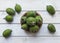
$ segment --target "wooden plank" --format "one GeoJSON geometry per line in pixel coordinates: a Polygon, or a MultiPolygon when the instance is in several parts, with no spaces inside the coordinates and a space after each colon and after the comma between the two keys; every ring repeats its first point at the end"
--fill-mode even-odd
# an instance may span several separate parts
{"type": "Polygon", "coordinates": [[[60,43],[60,37],[11,37],[7,39],[6,39],[2,37],[0,37],[0,43],[34,43],[32,42],[37,43],[37,42],[40,43],[60,43]]]}
{"type": "MultiPolygon", "coordinates": [[[[36,11],[42,16],[43,20],[43,23],[60,23],[60,11],[56,11],[56,14],[53,16],[52,16],[46,11],[42,10],[40,11],[36,11]]],[[[20,23],[20,20],[21,18],[24,14],[25,13],[28,11],[23,11],[19,14],[16,13],[15,17],[14,15],[14,19],[12,23],[20,23]]],[[[5,12],[0,12],[0,23],[7,23],[5,19],[4,19],[6,15],[9,15],[5,12]]]]}
{"type": "Polygon", "coordinates": [[[40,0],[0,0],[0,4],[3,4],[1,5],[0,6],[0,10],[4,10],[9,7],[13,8],[13,10],[16,3],[17,3],[21,5],[23,10],[45,10],[46,9],[46,5],[53,5],[54,6],[56,10],[60,10],[60,5],[59,7],[60,0],[53,0],[55,1],[51,0],[42,0],[44,1],[40,0]]]}
{"type": "Polygon", "coordinates": [[[10,36],[15,37],[35,37],[33,36],[38,37],[60,37],[60,28],[59,30],[60,24],[54,24],[56,28],[56,32],[54,34],[50,33],[49,32],[47,28],[47,25],[49,24],[43,24],[41,28],[37,34],[28,33],[21,29],[21,25],[19,24],[0,24],[0,35],[2,38],[2,34],[5,29],[12,29],[12,35],[10,36]]]}
{"type": "Polygon", "coordinates": [[[40,43],[59,43],[60,41],[59,42],[60,38],[60,37],[30,37],[28,38],[27,39],[27,43],[34,43],[32,42],[37,43],[37,42],[40,43]]]}
{"type": "Polygon", "coordinates": [[[0,43],[23,43],[25,39],[26,38],[20,37],[21,38],[15,37],[11,37],[7,39],[3,38],[5,37],[0,37],[0,43]]]}

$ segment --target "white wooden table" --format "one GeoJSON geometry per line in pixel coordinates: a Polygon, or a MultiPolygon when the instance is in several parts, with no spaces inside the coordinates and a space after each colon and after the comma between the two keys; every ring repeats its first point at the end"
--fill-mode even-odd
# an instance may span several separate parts
{"type": "Polygon", "coordinates": [[[0,43],[60,43],[60,0],[0,0],[0,43]],[[20,23],[20,19],[23,14],[27,11],[29,10],[35,10],[42,16],[43,20],[43,24],[40,30],[37,34],[29,34],[25,32],[23,32],[25,31],[21,29],[21,25],[18,23],[20,23]],[[4,11],[7,10],[5,9],[9,7],[14,9],[14,7],[16,4],[16,3],[21,5],[22,7],[22,12],[19,14],[16,13],[15,17],[14,18],[14,22],[13,20],[12,24],[7,24],[7,23],[3,18],[8,14],[4,11]],[[47,13],[46,9],[46,5],[53,5],[56,10],[56,13],[53,17],[48,14],[50,13],[47,13]],[[2,32],[6,29],[12,29],[13,31],[11,37],[10,37],[7,39],[6,39],[2,36],[2,32]],[[53,23],[55,25],[56,29],[56,33],[54,34],[49,33],[49,32],[47,28],[48,23],[53,23]]]}

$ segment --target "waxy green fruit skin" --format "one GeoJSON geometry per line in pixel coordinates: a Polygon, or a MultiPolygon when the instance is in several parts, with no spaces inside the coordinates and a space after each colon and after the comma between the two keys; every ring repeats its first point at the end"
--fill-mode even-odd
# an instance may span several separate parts
{"type": "Polygon", "coordinates": [[[5,18],[6,21],[8,22],[12,22],[13,21],[13,17],[9,15],[8,14],[5,18]]]}
{"type": "Polygon", "coordinates": [[[26,20],[26,23],[31,26],[34,26],[36,23],[36,19],[32,17],[28,17],[26,20]]]}
{"type": "Polygon", "coordinates": [[[53,6],[51,5],[47,5],[47,9],[48,13],[51,13],[49,14],[54,15],[55,14],[55,10],[53,6]]]}
{"type": "Polygon", "coordinates": [[[36,11],[28,11],[27,13],[27,17],[35,17],[36,15],[36,11]]]}
{"type": "Polygon", "coordinates": [[[3,37],[8,38],[11,34],[12,30],[10,29],[6,29],[3,33],[3,37]]]}
{"type": "Polygon", "coordinates": [[[50,23],[49,25],[48,23],[48,30],[52,33],[56,32],[55,26],[54,25],[50,23]]]}
{"type": "Polygon", "coordinates": [[[39,27],[36,25],[31,27],[30,28],[30,32],[35,33],[39,31],[39,27]]]}
{"type": "Polygon", "coordinates": [[[22,9],[20,5],[18,4],[16,4],[15,9],[16,12],[19,13],[20,13],[22,9]]]}
{"type": "Polygon", "coordinates": [[[28,25],[26,24],[24,24],[20,27],[24,30],[28,30],[28,25]]]}
{"type": "Polygon", "coordinates": [[[36,22],[39,23],[43,21],[41,16],[36,16],[36,22]]]}
{"type": "Polygon", "coordinates": [[[26,18],[28,17],[24,16],[22,17],[21,18],[21,22],[24,23],[26,22],[26,18]]]}
{"type": "Polygon", "coordinates": [[[15,15],[15,11],[11,8],[7,8],[6,11],[9,15],[14,16],[15,15]]]}

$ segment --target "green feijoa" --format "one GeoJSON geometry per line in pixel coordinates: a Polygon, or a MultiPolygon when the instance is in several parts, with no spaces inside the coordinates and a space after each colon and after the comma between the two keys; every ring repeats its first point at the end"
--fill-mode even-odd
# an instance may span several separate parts
{"type": "Polygon", "coordinates": [[[53,6],[51,5],[47,5],[47,9],[48,13],[51,13],[49,14],[54,15],[55,14],[55,10],[53,6]]]}
{"type": "Polygon", "coordinates": [[[6,21],[8,22],[12,22],[13,21],[13,17],[9,15],[8,14],[5,18],[6,21]]]}
{"type": "Polygon", "coordinates": [[[35,17],[36,15],[36,11],[28,11],[27,13],[27,17],[35,17]]]}
{"type": "Polygon", "coordinates": [[[39,31],[39,27],[36,25],[29,28],[31,29],[29,31],[33,33],[35,33],[39,31]]]}
{"type": "Polygon", "coordinates": [[[36,16],[36,22],[39,23],[43,21],[41,16],[36,16]]]}
{"type": "Polygon", "coordinates": [[[15,7],[15,11],[18,13],[20,13],[22,9],[20,5],[18,4],[16,4],[15,7]]]}
{"type": "Polygon", "coordinates": [[[9,15],[14,16],[15,15],[15,11],[11,8],[7,8],[6,11],[9,15]]]}
{"type": "Polygon", "coordinates": [[[36,23],[36,19],[33,17],[29,17],[26,19],[26,23],[31,26],[34,26],[36,23]]]}
{"type": "Polygon", "coordinates": [[[26,24],[22,24],[21,28],[24,30],[28,30],[28,25],[26,24]]]}
{"type": "Polygon", "coordinates": [[[21,22],[24,23],[26,22],[26,18],[28,18],[26,16],[22,16],[21,18],[21,22]]]}
{"type": "Polygon", "coordinates": [[[54,25],[50,23],[49,25],[48,23],[48,30],[53,33],[57,31],[56,30],[54,25]]]}
{"type": "Polygon", "coordinates": [[[8,37],[11,35],[12,30],[10,29],[6,29],[3,33],[3,37],[7,38],[8,37]]]}

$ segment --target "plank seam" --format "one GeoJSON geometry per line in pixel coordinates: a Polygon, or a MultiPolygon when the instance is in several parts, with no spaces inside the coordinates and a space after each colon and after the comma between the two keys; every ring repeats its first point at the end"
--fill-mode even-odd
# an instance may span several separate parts
{"type": "MultiPolygon", "coordinates": [[[[35,11],[39,11],[46,12],[46,10],[32,10],[35,11]]],[[[4,10],[0,10],[0,12],[7,12],[4,10]]],[[[28,10],[22,10],[22,12],[26,11],[30,11],[28,10]]],[[[55,10],[58,12],[60,12],[60,10],[55,10]]]]}

